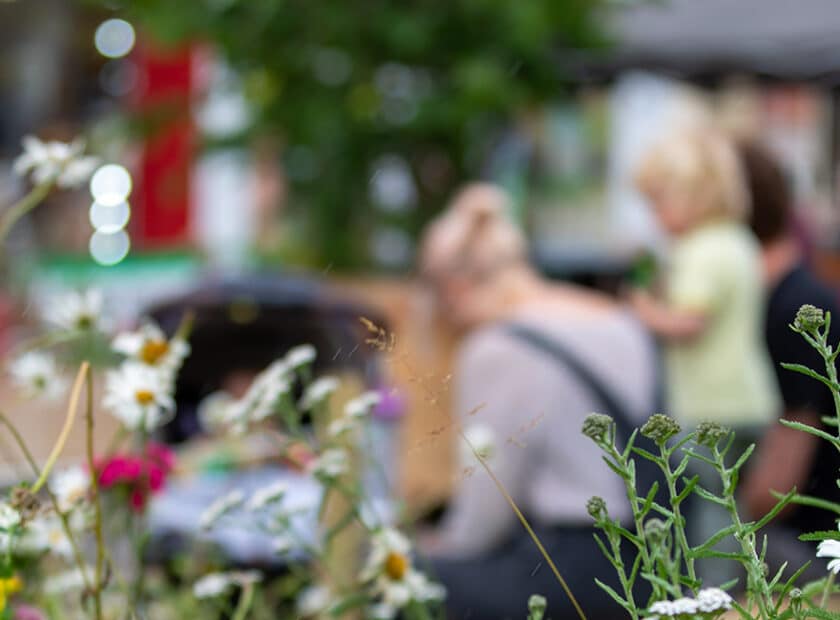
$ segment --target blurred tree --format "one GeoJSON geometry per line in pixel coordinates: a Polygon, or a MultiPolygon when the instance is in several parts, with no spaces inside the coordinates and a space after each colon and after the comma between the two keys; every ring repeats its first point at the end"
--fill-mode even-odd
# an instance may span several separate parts
{"type": "Polygon", "coordinates": [[[337,269],[355,269],[369,265],[378,253],[380,262],[397,264],[410,253],[410,243],[458,183],[478,175],[499,129],[558,95],[565,84],[560,65],[564,52],[601,45],[597,19],[606,0],[451,0],[442,3],[417,0],[149,0],[104,1],[167,43],[191,40],[210,41],[239,75],[254,113],[250,135],[279,137],[294,210],[305,214],[306,230],[297,236],[308,244],[311,262],[337,269]]]}

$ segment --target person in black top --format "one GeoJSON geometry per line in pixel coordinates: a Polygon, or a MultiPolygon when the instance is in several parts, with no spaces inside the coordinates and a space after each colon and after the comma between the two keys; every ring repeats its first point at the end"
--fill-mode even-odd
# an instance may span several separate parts
{"type": "MultiPolygon", "coordinates": [[[[779,168],[770,156],[756,144],[743,144],[739,149],[753,204],[751,227],[761,243],[765,279],[768,292],[765,326],[766,343],[773,362],[784,405],[783,418],[822,428],[821,417],[835,415],[833,398],[829,388],[814,379],[780,367],[785,362],[802,364],[825,374],[823,359],[803,338],[789,328],[800,305],[811,304],[830,312],[834,318],[830,341],[836,345],[840,339],[840,314],[835,293],[819,282],[804,262],[800,244],[794,231],[786,182],[779,168]]],[[[742,488],[741,500],[751,519],[758,519],[769,511],[777,502],[769,490],[786,492],[795,486],[800,493],[840,503],[840,492],[836,481],[840,475],[840,453],[828,442],[803,432],[787,428],[777,423],[770,427],[759,443],[742,488]]],[[[796,537],[803,532],[836,529],[837,516],[826,510],[793,504],[777,517],[768,533],[772,553],[781,561],[791,560],[790,566],[798,567],[797,559],[814,560],[815,543],[800,543],[796,537]]],[[[813,566],[823,576],[825,569],[820,561],[813,566]]]]}

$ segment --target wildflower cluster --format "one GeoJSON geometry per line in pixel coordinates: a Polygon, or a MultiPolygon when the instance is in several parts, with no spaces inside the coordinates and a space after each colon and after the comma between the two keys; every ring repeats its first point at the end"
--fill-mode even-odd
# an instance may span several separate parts
{"type": "MultiPolygon", "coordinates": [[[[300,530],[299,510],[293,509],[286,500],[286,487],[283,481],[271,483],[248,496],[235,488],[212,503],[201,517],[201,528],[208,530],[223,524],[230,527],[254,527],[271,537],[271,549],[293,562],[292,550],[305,550],[309,562],[328,565],[334,541],[353,522],[369,534],[369,547],[365,564],[351,590],[331,582],[314,583],[298,595],[297,612],[300,617],[309,618],[338,609],[362,595],[367,599],[366,618],[396,618],[405,610],[437,603],[445,597],[442,587],[432,582],[413,565],[411,544],[403,534],[378,518],[366,504],[365,489],[359,480],[367,450],[362,447],[371,415],[381,401],[378,392],[365,392],[347,400],[336,413],[333,401],[341,386],[338,380],[329,376],[313,378],[314,349],[308,345],[292,349],[256,376],[246,393],[239,400],[220,394],[213,395],[201,408],[202,422],[208,431],[245,434],[270,420],[278,422],[286,436],[280,452],[288,462],[305,464],[302,470],[324,490],[319,513],[324,511],[331,498],[347,506],[349,520],[345,517],[332,522],[326,516],[323,529],[314,545],[300,530]],[[302,396],[295,401],[293,394],[298,383],[302,386],[302,396]],[[303,424],[304,414],[311,416],[312,426],[303,424]]],[[[230,587],[222,577],[216,576],[211,583],[230,587]]],[[[202,581],[195,585],[203,591],[208,585],[202,581]]]]}
{"type": "Polygon", "coordinates": [[[129,429],[146,433],[153,431],[168,422],[175,413],[174,393],[176,376],[190,349],[181,331],[169,340],[158,326],[148,321],[136,331],[119,334],[112,343],[114,351],[125,356],[118,369],[107,372],[105,396],[102,403],[129,429]]]}
{"type": "Polygon", "coordinates": [[[729,594],[718,588],[708,588],[698,591],[696,598],[682,597],[672,601],[659,601],[651,605],[648,611],[651,615],[644,620],[664,620],[670,618],[675,618],[683,620],[694,620],[698,618],[709,619],[716,618],[724,612],[732,609],[733,600],[729,594]]]}

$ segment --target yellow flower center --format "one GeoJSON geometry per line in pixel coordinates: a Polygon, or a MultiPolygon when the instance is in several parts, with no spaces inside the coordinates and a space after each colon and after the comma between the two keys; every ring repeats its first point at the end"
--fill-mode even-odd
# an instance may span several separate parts
{"type": "Polygon", "coordinates": [[[142,405],[148,405],[152,403],[155,399],[154,393],[149,390],[139,390],[135,393],[135,397],[138,403],[142,405]]]}
{"type": "Polygon", "coordinates": [[[170,346],[166,340],[149,340],[144,343],[139,355],[140,359],[145,363],[151,365],[155,365],[168,353],[170,346]]]}
{"type": "Polygon", "coordinates": [[[387,556],[384,565],[384,573],[391,579],[397,581],[402,580],[409,568],[409,561],[406,556],[395,552],[390,552],[387,556]]]}

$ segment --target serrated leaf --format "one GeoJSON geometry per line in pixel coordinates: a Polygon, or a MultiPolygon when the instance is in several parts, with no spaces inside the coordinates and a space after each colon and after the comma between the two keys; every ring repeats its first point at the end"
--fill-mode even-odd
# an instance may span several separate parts
{"type": "Polygon", "coordinates": [[[808,542],[812,541],[835,540],[840,540],[840,531],[836,530],[832,530],[828,531],[820,531],[807,533],[799,535],[798,540],[808,542]]]}

